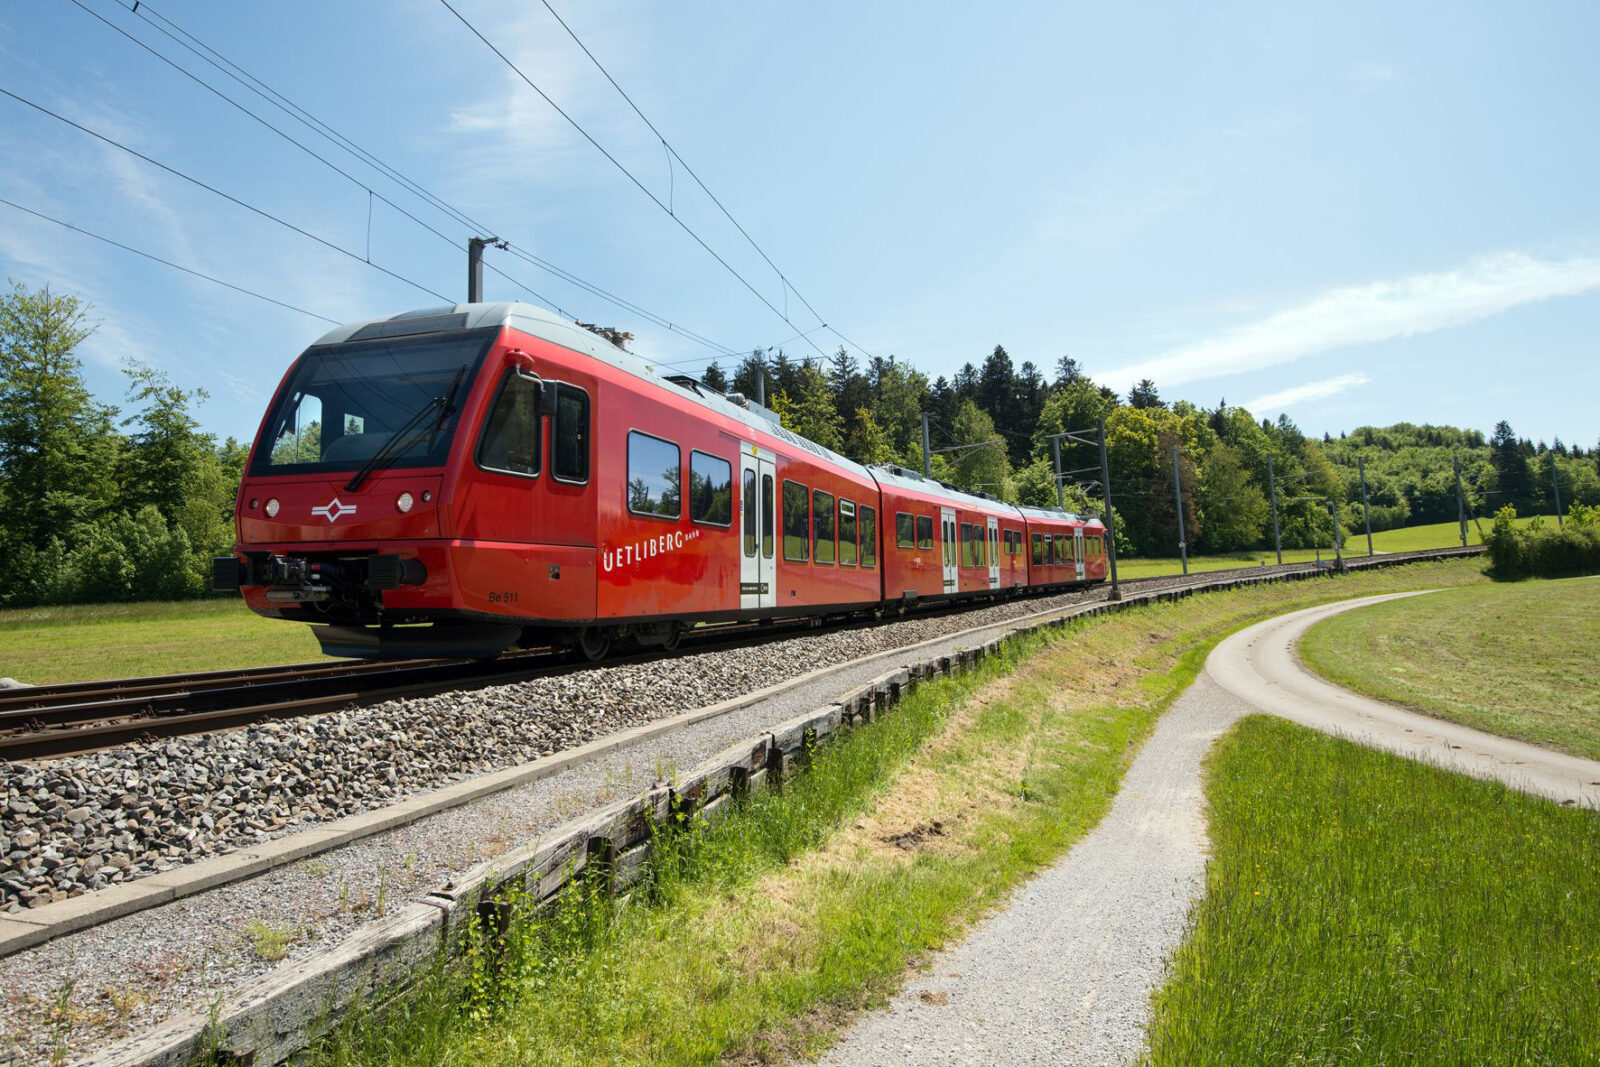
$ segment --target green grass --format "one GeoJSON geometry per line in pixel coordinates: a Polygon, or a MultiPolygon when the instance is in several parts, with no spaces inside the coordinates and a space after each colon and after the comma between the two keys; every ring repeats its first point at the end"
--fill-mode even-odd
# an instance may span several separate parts
{"type": "Polygon", "coordinates": [[[1173,976],[1156,997],[1149,1060],[1151,1064],[1563,1064],[1600,1062],[1600,852],[1600,814],[1558,805],[1263,717],[1251,717],[1224,738],[1208,762],[1212,851],[1205,898],[1175,959],[1173,976]]]}
{"type": "MultiPolygon", "coordinates": [[[[1460,547],[1459,526],[1452,522],[1403,528],[1373,533],[1373,550],[1377,554],[1460,547]]],[[[1214,555],[1191,556],[1189,560],[1190,573],[1277,564],[1277,554],[1269,547],[1261,550],[1214,555]]],[[[1136,578],[1162,576],[1182,573],[1182,562],[1178,557],[1118,559],[1119,578],[1136,578]]],[[[1330,547],[1320,549],[1286,549],[1283,553],[1284,564],[1309,562],[1319,558],[1326,560],[1334,558],[1330,547]]],[[[1350,558],[1368,556],[1365,534],[1358,532],[1347,539],[1341,554],[1350,558]]],[[[1483,543],[1476,523],[1468,521],[1469,546],[1483,543]]],[[[1519,527],[1533,521],[1532,517],[1515,519],[1519,527]]],[[[1490,527],[1485,520],[1484,531],[1490,527]]]]}
{"type": "Polygon", "coordinates": [[[1595,649],[1600,648],[1600,576],[1475,587],[1388,602],[1340,615],[1312,627],[1301,643],[1304,662],[1331,681],[1370,696],[1480,729],[1600,760],[1600,689],[1594,682],[1595,649]]]}
{"type": "Polygon", "coordinates": [[[0,672],[30,685],[319,661],[325,659],[307,626],[256,616],[237,598],[157,603],[67,606],[0,611],[0,672]]]}
{"type": "Polygon", "coordinates": [[[439,968],[418,990],[379,1018],[357,1019],[313,1063],[417,1065],[776,1062],[817,1053],[853,1012],[882,1003],[923,953],[948,943],[1020,881],[1057,858],[1103,817],[1134,754],[1160,710],[1194,678],[1217,639],[1260,618],[1335,598],[1424,586],[1486,582],[1475,561],[1455,561],[1186,599],[1076,624],[1064,633],[1023,638],[976,674],[923,687],[891,714],[822,752],[811,770],[779,794],[762,794],[694,839],[680,839],[656,873],[653,889],[617,906],[581,896],[551,918],[522,927],[499,965],[478,958],[439,968]]]}

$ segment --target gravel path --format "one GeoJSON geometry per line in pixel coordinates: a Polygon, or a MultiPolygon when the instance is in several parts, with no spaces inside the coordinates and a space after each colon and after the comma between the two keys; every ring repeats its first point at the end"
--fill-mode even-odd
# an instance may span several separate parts
{"type": "Polygon", "coordinates": [[[1131,767],[1106,819],[1059,863],[1017,891],[1005,908],[983,921],[963,943],[940,954],[884,1010],[866,1017],[820,1061],[833,1067],[1128,1063],[1143,1053],[1150,999],[1184,930],[1187,913],[1201,895],[1207,847],[1201,762],[1213,743],[1238,717],[1266,711],[1351,740],[1483,777],[1569,804],[1600,804],[1600,762],[1578,759],[1380,704],[1331,685],[1308,674],[1293,651],[1306,628],[1333,614],[1409,594],[1391,594],[1339,602],[1277,617],[1234,634],[1213,650],[1204,673],[1162,717],[1131,767]]]}
{"type": "MultiPolygon", "coordinates": [[[[894,667],[896,661],[881,660],[783,691],[779,696],[566,771],[249,879],[124,917],[0,960],[0,1066],[44,1063],[63,1028],[72,1054],[85,1056],[122,1036],[155,1025],[277,965],[269,938],[287,935],[283,958],[298,959],[328,947],[391,907],[416,898],[476,862],[543,833],[586,809],[629,795],[777,722],[816,707],[894,667]],[[53,1004],[70,982],[72,1012],[52,1026],[53,1004]]],[[[557,745],[563,748],[644,721],[670,716],[825,666],[964,630],[1104,596],[1097,591],[1021,601],[951,615],[920,618],[866,630],[807,635],[760,647],[685,656],[644,665],[602,669],[565,679],[552,697],[546,681],[385,705],[248,730],[116,750],[96,757],[147,760],[179,743],[198,761],[256,738],[253,753],[321,752],[282,742],[285,731],[342,738],[344,745],[329,752],[361,753],[359,739],[403,720],[402,738],[365,750],[371,762],[397,764],[389,753],[425,743],[433,747],[428,767],[462,769],[413,779],[415,791],[520,761],[557,745]],[[563,740],[517,747],[511,741],[531,733],[563,740]],[[426,739],[406,738],[419,727],[427,729],[426,739]]],[[[989,639],[977,636],[941,642],[916,654],[925,659],[989,639]]],[[[280,833],[315,827],[316,818],[287,823],[280,833]]],[[[402,791],[377,789],[372,796],[398,799],[402,791]]],[[[75,760],[28,767],[32,773],[75,760]]]]}
{"type": "Polygon", "coordinates": [[[1206,850],[1200,763],[1208,748],[1242,710],[1239,702],[1202,677],[1162,716],[1128,773],[1108,815],[1063,860],[1017,891],[1006,907],[983,922],[959,945],[938,955],[884,1011],[867,1016],[820,1062],[837,1067],[952,1067],[956,1065],[1097,1065],[1129,1061],[1141,1051],[1149,996],[1161,979],[1166,959],[1180,941],[1188,909],[1201,893],[1206,850]]]}

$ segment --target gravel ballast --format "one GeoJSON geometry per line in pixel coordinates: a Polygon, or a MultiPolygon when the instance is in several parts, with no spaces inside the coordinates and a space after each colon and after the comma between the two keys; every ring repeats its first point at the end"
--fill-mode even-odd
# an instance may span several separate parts
{"type": "MultiPolygon", "coordinates": [[[[885,671],[882,659],[784,690],[781,695],[543,779],[261,875],[92,927],[0,960],[0,985],[13,993],[0,1003],[0,1066],[31,1064],[47,1058],[57,1036],[50,1019],[66,1024],[68,1047],[77,1055],[200,1004],[288,959],[302,958],[337,942],[356,928],[447,881],[452,875],[593,807],[632,794],[778,722],[811,709],[885,671]],[[70,982],[69,1012],[55,1007],[70,982]]],[[[958,632],[1103,597],[1097,590],[896,622],[869,629],[807,634],[764,646],[708,652],[459,694],[404,701],[244,730],[121,748],[82,758],[10,766],[32,772],[71,763],[77,776],[103,758],[175,763],[171,745],[201,761],[242,751],[225,742],[267,737],[270,751],[301,759],[353,759],[393,767],[399,783],[365,781],[351,771],[364,802],[341,807],[321,791],[284,792],[278,804],[319,803],[330,815],[289,818],[264,838],[315,827],[324,817],[381,806],[404,795],[520,762],[606,734],[765,687],[810,671],[958,632]],[[404,752],[407,729],[424,729],[434,748],[425,762],[404,752]],[[285,735],[318,740],[296,746],[285,735]],[[362,749],[362,737],[384,742],[362,749]]],[[[916,653],[926,659],[988,637],[952,639],[916,653]]],[[[191,791],[169,802],[172,810],[191,811],[205,796],[191,791]]],[[[167,782],[202,780],[173,774],[167,782]]]]}

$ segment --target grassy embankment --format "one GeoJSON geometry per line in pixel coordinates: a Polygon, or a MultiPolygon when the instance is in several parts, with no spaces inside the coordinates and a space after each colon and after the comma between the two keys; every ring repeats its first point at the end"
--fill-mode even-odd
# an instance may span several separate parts
{"type": "Polygon", "coordinates": [[[1600,647],[1600,576],[1465,588],[1375,605],[1329,619],[1308,631],[1300,649],[1307,664],[1331,681],[1376,698],[1480,729],[1600,760],[1600,688],[1594,681],[1595,650],[1600,647]]]}
{"type": "Polygon", "coordinates": [[[1216,639],[1256,619],[1341,597],[1484,581],[1477,561],[1455,561],[1193,598],[1080,624],[1050,638],[1027,637],[977,674],[923,687],[890,715],[820,753],[811,770],[779,794],[763,794],[682,844],[656,876],[653,893],[638,892],[614,909],[590,903],[521,928],[503,965],[462,963],[443,968],[380,1019],[361,1020],[315,1059],[325,1064],[660,1063],[762,1062],[817,1051],[853,1011],[882,1001],[923,953],[947,942],[1020,880],[1057,858],[1100,819],[1156,714],[1193,678],[1216,639]]]}
{"type": "Polygon", "coordinates": [[[32,684],[41,684],[318,661],[324,659],[308,627],[256,616],[237,598],[157,603],[64,606],[0,611],[0,674],[32,684]]]}
{"type": "Polygon", "coordinates": [[[1600,1063],[1600,882],[1600,812],[1571,809],[1264,717],[1251,717],[1227,736],[1209,760],[1211,858],[1206,895],[1176,960],[1174,977],[1157,995],[1150,1064],[1331,1063],[1547,1064],[1600,1063]]]}
{"type": "MultiPolygon", "coordinates": [[[[1454,522],[1410,527],[1373,533],[1373,552],[1380,554],[1460,546],[1459,527],[1454,522]]],[[[1206,571],[1275,564],[1278,558],[1270,547],[1266,549],[1219,555],[1191,556],[1189,562],[1190,572],[1206,571]]],[[[1173,558],[1131,558],[1119,561],[1119,578],[1137,578],[1178,574],[1182,572],[1181,559],[1173,558]]],[[[1368,553],[1364,532],[1349,537],[1343,549],[1343,555],[1349,558],[1367,557],[1368,553]]],[[[1311,549],[1288,549],[1283,552],[1284,564],[1311,562],[1319,557],[1318,551],[1311,549]]],[[[1483,543],[1476,523],[1468,522],[1469,546],[1483,543]]],[[[1320,558],[1326,560],[1333,558],[1332,548],[1322,548],[1320,558]]],[[[1532,521],[1532,517],[1516,519],[1517,525],[1522,526],[1532,521]]],[[[1484,529],[1490,528],[1486,519],[1484,529]]]]}

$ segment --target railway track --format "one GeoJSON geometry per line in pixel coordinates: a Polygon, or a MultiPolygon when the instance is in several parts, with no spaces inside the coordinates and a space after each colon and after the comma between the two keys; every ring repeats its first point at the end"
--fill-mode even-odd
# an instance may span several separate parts
{"type": "MultiPolygon", "coordinates": [[[[583,671],[595,664],[573,663],[554,649],[536,649],[505,655],[494,661],[427,659],[381,662],[338,661],[40,686],[0,691],[0,762],[54,757],[98,750],[129,742],[242,727],[267,720],[311,715],[399,698],[473,689],[583,671]]],[[[705,650],[776,641],[818,627],[816,619],[771,625],[735,624],[698,629],[683,636],[683,650],[705,650]]],[[[1310,570],[1316,564],[1292,564],[1123,580],[1125,587],[1181,586],[1241,573],[1254,575],[1310,570]]],[[[1391,554],[1374,559],[1396,561],[1476,554],[1480,547],[1391,554]]],[[[606,659],[606,666],[648,661],[664,654],[657,650],[606,659]]],[[[951,614],[989,603],[930,608],[921,615],[951,614]]],[[[839,620],[840,629],[873,625],[869,620],[839,620]]],[[[1084,597],[1107,596],[1106,587],[1096,587],[1084,597]]]]}

